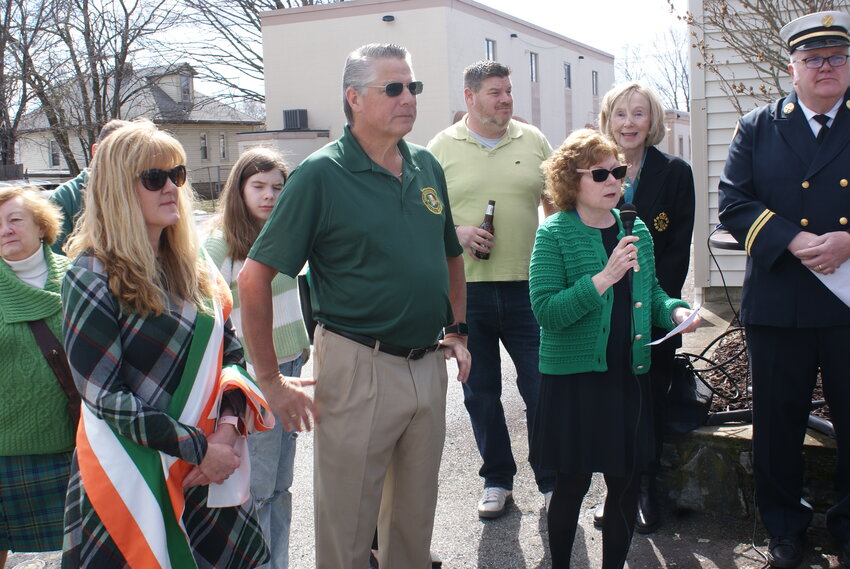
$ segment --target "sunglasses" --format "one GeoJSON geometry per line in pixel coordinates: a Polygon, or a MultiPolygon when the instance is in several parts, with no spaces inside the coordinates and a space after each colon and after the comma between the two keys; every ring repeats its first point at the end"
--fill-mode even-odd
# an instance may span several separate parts
{"type": "Polygon", "coordinates": [[[412,95],[417,95],[423,92],[423,82],[419,81],[414,81],[407,84],[400,82],[391,82],[385,85],[368,85],[368,87],[383,89],[388,97],[396,97],[402,94],[405,87],[409,90],[412,95]]]}
{"type": "Polygon", "coordinates": [[[153,192],[161,190],[169,179],[178,187],[185,185],[187,175],[185,165],[180,165],[170,170],[152,169],[144,171],[138,176],[144,188],[153,192]]]}
{"type": "Polygon", "coordinates": [[[576,172],[583,173],[591,173],[593,181],[598,183],[605,182],[610,174],[617,180],[623,179],[626,175],[627,171],[627,165],[621,165],[610,170],[602,168],[594,169],[576,169],[576,172]]]}

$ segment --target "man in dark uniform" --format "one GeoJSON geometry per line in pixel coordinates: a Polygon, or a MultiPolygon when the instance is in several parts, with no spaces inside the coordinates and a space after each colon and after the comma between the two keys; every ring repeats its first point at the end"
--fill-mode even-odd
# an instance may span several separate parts
{"type": "Polygon", "coordinates": [[[817,371],[821,371],[825,395],[830,407],[839,447],[836,482],[837,502],[827,513],[827,527],[840,544],[839,560],[850,568],[850,391],[846,352],[850,344],[850,309],[818,277],[831,275],[843,264],[846,271],[850,254],[850,89],[850,67],[847,63],[850,15],[842,12],[821,12],[803,16],[782,27],[781,36],[788,45],[794,90],[786,97],[746,114],[738,123],[720,183],[720,220],[748,252],[740,315],[746,329],[753,380],[754,464],[757,504],[764,524],[771,536],[768,559],[772,567],[795,568],[802,562],[805,531],[812,518],[811,508],[802,498],[803,469],[801,453],[817,371]]]}

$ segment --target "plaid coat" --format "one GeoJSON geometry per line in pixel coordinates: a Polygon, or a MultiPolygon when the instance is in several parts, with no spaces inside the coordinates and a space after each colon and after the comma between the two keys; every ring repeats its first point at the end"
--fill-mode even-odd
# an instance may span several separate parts
{"type": "MultiPolygon", "coordinates": [[[[206,451],[206,437],[199,428],[179,423],[165,412],[180,381],[194,330],[197,309],[189,303],[169,301],[168,309],[160,316],[144,318],[122,309],[108,287],[107,276],[101,263],[92,256],[84,255],[76,259],[66,275],[62,288],[62,300],[65,313],[64,342],[73,374],[84,404],[116,432],[138,444],[182,459],[192,464],[200,464],[206,451]]],[[[252,568],[268,560],[268,553],[251,501],[233,508],[206,508],[207,486],[186,489],[183,521],[197,568],[252,568]]],[[[123,568],[128,566],[88,499],[75,455],[66,504],[62,568],[90,567],[94,569],[123,568]]],[[[225,326],[223,363],[244,365],[242,349],[228,320],[225,326]]]]}

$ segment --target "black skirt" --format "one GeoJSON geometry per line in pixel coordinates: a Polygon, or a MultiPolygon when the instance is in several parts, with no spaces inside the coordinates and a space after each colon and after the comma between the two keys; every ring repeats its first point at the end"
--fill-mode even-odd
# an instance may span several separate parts
{"type": "MultiPolygon", "coordinates": [[[[632,372],[631,353],[632,324],[630,311],[631,301],[628,283],[625,277],[614,285],[614,303],[612,308],[610,333],[606,353],[607,371],[560,375],[543,374],[538,411],[532,433],[531,461],[544,468],[570,474],[599,472],[616,476],[647,470],[654,458],[653,412],[649,374],[636,375],[632,372]]],[[[603,242],[609,255],[617,243],[617,224],[610,228],[601,230],[603,242]]]]}

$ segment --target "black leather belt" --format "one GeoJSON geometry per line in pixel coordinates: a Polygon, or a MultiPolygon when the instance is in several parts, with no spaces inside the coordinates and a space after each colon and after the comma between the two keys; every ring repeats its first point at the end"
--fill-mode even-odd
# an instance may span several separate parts
{"type": "Polygon", "coordinates": [[[440,344],[436,343],[429,346],[418,348],[409,348],[391,345],[379,341],[374,338],[334,328],[323,323],[320,326],[333,333],[373,349],[379,343],[378,350],[381,352],[411,360],[419,360],[427,354],[440,348],[440,344]]]}

